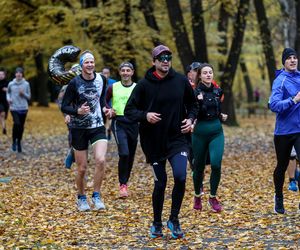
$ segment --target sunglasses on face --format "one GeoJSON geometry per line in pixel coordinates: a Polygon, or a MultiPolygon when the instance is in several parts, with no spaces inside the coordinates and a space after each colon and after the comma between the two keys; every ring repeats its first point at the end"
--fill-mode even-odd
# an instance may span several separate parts
{"type": "Polygon", "coordinates": [[[167,61],[168,62],[172,60],[172,55],[167,55],[169,54],[165,55],[162,55],[157,57],[156,59],[161,62],[167,61]]]}

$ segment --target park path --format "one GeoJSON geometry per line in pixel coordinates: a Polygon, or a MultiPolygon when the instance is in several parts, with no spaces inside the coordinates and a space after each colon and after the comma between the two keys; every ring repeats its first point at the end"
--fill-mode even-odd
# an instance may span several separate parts
{"type": "MultiPolygon", "coordinates": [[[[273,214],[273,188],[272,173],[275,163],[272,139],[273,117],[245,119],[241,120],[239,128],[225,128],[226,148],[223,162],[222,177],[219,193],[224,209],[220,214],[211,213],[206,204],[209,186],[209,167],[205,181],[204,210],[200,213],[192,210],[193,190],[191,175],[189,169],[185,198],[183,203],[180,221],[187,237],[182,240],[172,240],[167,230],[165,239],[151,240],[148,235],[152,217],[151,196],[153,181],[151,172],[140,149],[138,149],[130,184],[130,198],[123,200],[118,198],[117,171],[117,155],[114,140],[109,142],[107,158],[107,170],[102,192],[107,210],[100,212],[77,213],[75,205],[74,167],[70,171],[64,168],[63,161],[67,145],[66,129],[61,116],[56,107],[52,106],[48,109],[32,108],[29,114],[24,142],[24,154],[16,154],[9,151],[10,142],[8,137],[0,136],[0,178],[13,177],[8,183],[0,183],[0,249],[228,249],[250,248],[255,249],[297,249],[300,244],[299,216],[298,209],[299,193],[288,192],[285,185],[285,203],[288,213],[283,216],[273,214]]],[[[163,216],[166,221],[170,207],[171,186],[174,180],[169,179],[163,216]]],[[[92,170],[89,169],[88,194],[92,193],[92,170]]],[[[89,164],[94,164],[92,158],[89,164]]]]}

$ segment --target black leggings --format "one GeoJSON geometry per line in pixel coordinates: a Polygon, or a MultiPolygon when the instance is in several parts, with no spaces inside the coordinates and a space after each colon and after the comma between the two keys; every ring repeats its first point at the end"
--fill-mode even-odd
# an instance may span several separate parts
{"type": "Polygon", "coordinates": [[[112,119],[112,131],[114,135],[118,148],[119,159],[118,166],[119,182],[122,186],[122,184],[127,184],[128,180],[129,180],[133,165],[137,145],[138,129],[138,124],[130,124],[119,121],[112,119]]]}
{"type": "MultiPolygon", "coordinates": [[[[187,152],[182,152],[174,155],[168,159],[171,165],[173,173],[174,181],[174,185],[172,193],[172,200],[170,220],[178,219],[178,217],[180,210],[185,191],[186,176],[187,166],[187,152]]],[[[160,162],[156,162],[152,164],[155,182],[154,185],[154,190],[152,196],[152,201],[154,216],[154,222],[161,222],[162,213],[163,209],[164,197],[167,181],[166,165],[166,161],[162,161],[160,162]]]]}
{"type": "Polygon", "coordinates": [[[300,158],[300,133],[296,133],[298,134],[282,135],[275,135],[274,137],[274,141],[277,160],[277,165],[274,171],[273,178],[274,176],[275,193],[277,197],[283,197],[283,184],[284,186],[285,173],[287,169],[289,163],[291,151],[293,146],[294,146],[299,160],[300,158]]]}
{"type": "Polygon", "coordinates": [[[24,126],[27,114],[27,112],[24,112],[20,113],[16,111],[11,111],[11,114],[13,118],[13,128],[12,135],[13,143],[19,143],[21,142],[24,130],[24,126]]]}

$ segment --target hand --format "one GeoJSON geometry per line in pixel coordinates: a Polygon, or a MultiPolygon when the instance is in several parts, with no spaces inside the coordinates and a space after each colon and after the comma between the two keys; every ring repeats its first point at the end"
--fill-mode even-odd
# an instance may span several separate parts
{"type": "Polygon", "coordinates": [[[192,120],[190,119],[184,119],[182,122],[183,125],[181,127],[181,132],[183,133],[187,133],[191,131],[192,127],[192,120]]]}
{"type": "Polygon", "coordinates": [[[70,115],[66,115],[64,120],[66,124],[70,123],[71,119],[70,115]]]}
{"type": "Polygon", "coordinates": [[[154,124],[160,121],[161,120],[160,115],[161,117],[161,114],[153,112],[148,112],[146,116],[147,117],[147,121],[152,124],[154,124]]]}
{"type": "Polygon", "coordinates": [[[191,126],[191,133],[193,133],[195,125],[196,125],[197,121],[197,120],[196,118],[191,126]]]}
{"type": "Polygon", "coordinates": [[[221,120],[224,122],[227,120],[228,116],[229,115],[225,114],[221,113],[220,116],[221,114],[221,120]]]}
{"type": "Polygon", "coordinates": [[[19,91],[19,94],[22,98],[24,96],[24,92],[21,88],[19,91]]]}
{"type": "Polygon", "coordinates": [[[79,107],[77,113],[80,115],[84,115],[90,113],[90,108],[87,104],[87,102],[83,103],[85,104],[82,104],[80,108],[79,107]]]}
{"type": "Polygon", "coordinates": [[[112,108],[110,108],[110,109],[105,107],[104,106],[103,111],[106,117],[108,117],[110,119],[115,116],[116,116],[116,113],[114,109],[112,108]]]}
{"type": "Polygon", "coordinates": [[[296,103],[300,102],[300,92],[297,93],[297,94],[293,99],[294,102],[296,103]]]}
{"type": "Polygon", "coordinates": [[[203,100],[203,94],[200,92],[197,96],[198,101],[199,100],[203,100]]]}

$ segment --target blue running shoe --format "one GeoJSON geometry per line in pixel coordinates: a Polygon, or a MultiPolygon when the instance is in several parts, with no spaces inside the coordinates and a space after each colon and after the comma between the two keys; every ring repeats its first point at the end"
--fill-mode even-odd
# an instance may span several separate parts
{"type": "Polygon", "coordinates": [[[298,186],[296,180],[291,180],[293,181],[290,181],[289,185],[288,190],[296,192],[298,191],[298,186]]]}
{"type": "Polygon", "coordinates": [[[161,222],[153,222],[153,224],[150,228],[150,237],[154,239],[156,238],[163,237],[163,235],[162,230],[163,226],[161,222]]]}
{"type": "Polygon", "coordinates": [[[171,230],[172,236],[174,239],[183,238],[184,236],[184,234],[181,229],[178,218],[177,220],[168,220],[167,225],[170,230],[171,230]]]}
{"type": "Polygon", "coordinates": [[[14,143],[12,145],[12,151],[15,152],[17,151],[17,145],[18,144],[14,143]]]}
{"type": "Polygon", "coordinates": [[[65,167],[68,169],[70,169],[73,163],[74,161],[75,163],[73,148],[71,148],[68,152],[68,153],[65,159],[65,167]]]}

